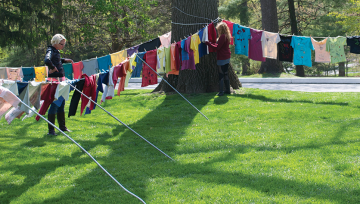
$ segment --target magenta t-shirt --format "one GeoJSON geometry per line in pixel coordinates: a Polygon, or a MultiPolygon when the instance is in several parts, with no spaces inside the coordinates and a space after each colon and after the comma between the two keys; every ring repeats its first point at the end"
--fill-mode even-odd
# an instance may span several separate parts
{"type": "Polygon", "coordinates": [[[253,60],[260,61],[265,61],[267,60],[263,57],[262,44],[261,38],[262,36],[262,32],[264,31],[253,29],[251,27],[250,31],[251,35],[251,39],[249,41],[249,58],[253,60]]]}
{"type": "Polygon", "coordinates": [[[181,70],[190,69],[190,70],[194,70],[196,69],[195,67],[195,63],[194,54],[192,49],[190,49],[191,40],[191,36],[189,36],[185,42],[185,50],[189,55],[189,60],[186,60],[182,61],[182,66],[181,70]]]}

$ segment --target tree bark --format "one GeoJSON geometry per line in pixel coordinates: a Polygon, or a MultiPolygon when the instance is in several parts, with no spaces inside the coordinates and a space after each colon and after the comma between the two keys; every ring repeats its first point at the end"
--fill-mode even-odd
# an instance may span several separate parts
{"type": "Polygon", "coordinates": [[[340,62],[339,65],[339,76],[345,76],[345,62],[340,62]]]}
{"type": "MultiPolygon", "coordinates": [[[[262,24],[263,29],[266,31],[271,32],[275,32],[275,33],[279,31],[278,19],[277,14],[277,9],[276,0],[261,0],[262,24]]],[[[272,59],[266,58],[266,61],[261,63],[261,66],[259,72],[260,73],[268,72],[269,73],[277,73],[284,72],[284,70],[281,62],[277,59],[272,59]]]]}
{"type": "Polygon", "coordinates": [[[62,0],[57,0],[54,4],[55,11],[54,14],[54,34],[61,34],[62,32],[62,20],[63,22],[62,0]]]}
{"type": "MultiPolygon", "coordinates": [[[[243,0],[239,7],[240,13],[240,20],[241,24],[248,27],[249,25],[249,19],[248,4],[248,0],[243,0]]],[[[250,67],[250,62],[249,58],[244,58],[242,61],[242,75],[247,75],[248,71],[248,70],[250,67]]]]}
{"type": "MultiPolygon", "coordinates": [[[[293,35],[299,35],[297,24],[296,14],[294,0],[288,0],[289,12],[291,28],[291,31],[293,35]]],[[[296,72],[296,76],[304,77],[305,75],[304,70],[304,66],[302,65],[297,65],[295,66],[296,72]]]]}
{"type": "MultiPolygon", "coordinates": [[[[172,22],[184,24],[195,24],[193,25],[188,25],[172,24],[172,42],[181,40],[190,35],[195,33],[201,29],[206,24],[199,24],[202,23],[211,23],[210,19],[215,20],[218,16],[218,0],[200,0],[196,1],[190,0],[172,0],[172,22]],[[203,18],[196,18],[201,17],[203,18]]],[[[170,75],[164,78],[169,80],[168,82],[180,92],[183,93],[200,93],[215,92],[219,91],[218,72],[218,68],[216,58],[216,53],[211,53],[200,58],[200,63],[196,65],[196,70],[180,70],[179,76],[170,75]]],[[[241,84],[231,66],[230,65],[229,75],[231,86],[235,89],[241,88],[241,84]]],[[[173,91],[165,82],[161,82],[157,88],[153,91],[164,91],[166,92],[173,91]]]]}

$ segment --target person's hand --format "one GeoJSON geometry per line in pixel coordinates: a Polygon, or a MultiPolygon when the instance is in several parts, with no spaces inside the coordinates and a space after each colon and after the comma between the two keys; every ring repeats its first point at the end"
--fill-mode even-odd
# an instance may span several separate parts
{"type": "Polygon", "coordinates": [[[51,74],[55,72],[58,72],[58,69],[55,67],[54,69],[50,69],[49,72],[49,74],[51,74]]]}
{"type": "Polygon", "coordinates": [[[66,62],[70,62],[72,64],[75,62],[71,59],[65,59],[66,62]]]}

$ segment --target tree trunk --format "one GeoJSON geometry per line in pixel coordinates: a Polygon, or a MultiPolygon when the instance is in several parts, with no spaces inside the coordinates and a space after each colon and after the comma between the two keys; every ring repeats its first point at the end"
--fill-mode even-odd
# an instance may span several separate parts
{"type": "MultiPolygon", "coordinates": [[[[291,28],[291,31],[293,35],[299,35],[297,24],[296,15],[295,7],[294,2],[294,0],[288,0],[289,12],[291,28]]],[[[304,77],[305,76],[304,71],[304,66],[302,65],[296,65],[296,76],[304,77]]]]}
{"type": "Polygon", "coordinates": [[[61,34],[62,32],[62,22],[63,18],[62,7],[62,0],[56,0],[56,2],[54,4],[55,11],[54,14],[54,34],[61,34]]]}
{"type": "Polygon", "coordinates": [[[345,76],[345,62],[340,62],[339,65],[339,76],[345,76]]]}
{"type": "MultiPolygon", "coordinates": [[[[186,25],[172,24],[172,42],[181,40],[190,35],[195,33],[201,29],[206,24],[195,24],[198,23],[210,23],[210,19],[216,19],[218,16],[218,0],[200,0],[196,1],[190,0],[172,0],[172,23],[193,24],[195,25],[186,25]],[[204,17],[202,18],[196,18],[198,17],[204,17]]],[[[216,53],[211,53],[200,58],[200,63],[196,65],[196,70],[180,70],[179,76],[170,75],[163,78],[168,80],[168,82],[180,92],[185,93],[198,93],[215,92],[219,91],[218,72],[218,68],[216,58],[216,53]]],[[[241,88],[241,84],[232,68],[231,64],[229,67],[229,75],[231,86],[235,89],[241,88]]],[[[164,91],[166,92],[173,91],[165,82],[161,82],[157,88],[153,91],[164,91]]]]}
{"type": "MultiPolygon", "coordinates": [[[[243,25],[249,27],[249,19],[248,4],[248,0],[243,0],[243,2],[241,3],[239,8],[240,12],[240,21],[241,25],[243,25]]],[[[248,71],[248,70],[250,67],[250,62],[249,58],[243,58],[242,63],[242,75],[247,75],[248,71]]]]}
{"type": "MultiPolygon", "coordinates": [[[[277,14],[277,9],[276,0],[261,0],[262,24],[263,29],[266,31],[271,32],[275,32],[275,33],[279,31],[278,19],[277,14]]],[[[281,62],[277,59],[272,59],[266,58],[266,61],[261,63],[261,66],[259,72],[260,73],[268,72],[269,73],[277,73],[284,72],[284,70],[281,62]]]]}

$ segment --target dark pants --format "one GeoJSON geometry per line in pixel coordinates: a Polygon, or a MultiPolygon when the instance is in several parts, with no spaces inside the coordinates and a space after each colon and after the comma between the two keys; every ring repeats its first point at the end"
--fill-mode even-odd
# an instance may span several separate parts
{"type": "Polygon", "coordinates": [[[228,71],[229,64],[224,64],[226,65],[219,66],[219,81],[223,79],[225,80],[229,80],[228,71]]]}
{"type": "Polygon", "coordinates": [[[66,112],[64,111],[65,101],[66,100],[63,100],[63,101],[60,106],[60,107],[58,106],[54,103],[51,104],[49,110],[48,109],[48,114],[53,114],[66,112]]]}

